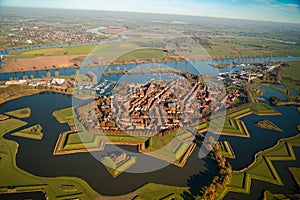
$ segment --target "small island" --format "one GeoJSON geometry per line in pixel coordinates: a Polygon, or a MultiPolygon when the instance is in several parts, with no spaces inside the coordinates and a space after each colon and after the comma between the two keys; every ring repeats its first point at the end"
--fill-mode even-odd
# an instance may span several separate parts
{"type": "Polygon", "coordinates": [[[136,163],[136,157],[132,156],[129,156],[125,153],[111,153],[111,155],[107,156],[105,156],[100,160],[108,171],[113,177],[114,178],[118,176],[123,172],[132,166],[136,163]]]}
{"type": "Polygon", "coordinates": [[[32,126],[17,132],[16,132],[11,135],[15,136],[27,138],[31,139],[40,140],[42,139],[43,135],[42,130],[42,126],[39,124],[32,126]]]}
{"type": "Polygon", "coordinates": [[[17,118],[26,118],[30,117],[31,113],[31,109],[29,108],[20,108],[22,109],[15,110],[8,112],[4,113],[6,114],[17,118]]]}
{"type": "Polygon", "coordinates": [[[295,180],[298,186],[300,186],[300,168],[294,167],[288,167],[289,171],[295,180]]]}
{"type": "MultiPolygon", "coordinates": [[[[300,99],[298,98],[297,98],[290,100],[285,101],[275,96],[271,96],[269,99],[270,104],[273,105],[278,106],[282,106],[291,105],[300,106],[300,99]]],[[[299,112],[299,109],[298,110],[299,112]]]]}
{"type": "Polygon", "coordinates": [[[261,128],[272,130],[280,132],[283,132],[283,130],[281,129],[273,123],[267,120],[260,120],[262,121],[258,121],[255,125],[261,128]]]}

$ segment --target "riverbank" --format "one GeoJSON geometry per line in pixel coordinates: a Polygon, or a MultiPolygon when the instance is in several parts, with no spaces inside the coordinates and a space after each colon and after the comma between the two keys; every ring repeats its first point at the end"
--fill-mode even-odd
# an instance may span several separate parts
{"type": "MultiPolygon", "coordinates": [[[[23,97],[27,96],[31,96],[36,94],[45,93],[49,93],[53,92],[54,93],[58,93],[68,95],[73,95],[73,91],[72,90],[70,91],[54,90],[48,89],[21,89],[23,90],[19,90],[14,93],[9,95],[10,96],[4,97],[0,95],[0,104],[2,104],[8,101],[9,101],[23,97]]],[[[88,95],[85,96],[81,95],[75,95],[75,98],[81,100],[88,100],[92,98],[88,95]]],[[[4,95],[3,93],[2,95],[4,95]]]]}
{"type": "Polygon", "coordinates": [[[241,170],[232,172],[232,178],[230,184],[221,192],[217,198],[219,200],[221,200],[229,191],[233,192],[250,194],[251,183],[251,179],[255,179],[279,185],[283,184],[272,162],[273,161],[284,161],[295,160],[297,159],[294,153],[293,147],[300,147],[300,134],[296,135],[289,138],[280,139],[274,146],[256,153],[254,157],[254,161],[247,167],[241,170]]]}
{"type": "Polygon", "coordinates": [[[1,177],[0,182],[0,193],[24,192],[27,191],[41,191],[45,192],[48,198],[53,199],[57,199],[61,197],[68,198],[78,197],[87,199],[91,199],[99,196],[86,182],[81,179],[73,177],[63,177],[47,178],[35,176],[19,168],[16,164],[16,156],[18,149],[18,144],[14,141],[8,140],[3,138],[4,135],[9,132],[25,125],[27,123],[20,120],[12,119],[7,119],[7,120],[0,122],[0,139],[1,151],[0,155],[1,159],[0,166],[0,173],[1,177]],[[66,182],[70,183],[76,189],[73,191],[69,191],[60,189],[66,182]]]}

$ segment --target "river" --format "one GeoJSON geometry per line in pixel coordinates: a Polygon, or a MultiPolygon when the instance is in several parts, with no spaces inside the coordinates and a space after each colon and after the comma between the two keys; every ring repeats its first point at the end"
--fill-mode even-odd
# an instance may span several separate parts
{"type": "MultiPolygon", "coordinates": [[[[264,61],[270,62],[274,62],[295,61],[300,60],[300,57],[276,57],[272,58],[250,58],[241,60],[237,58],[236,59],[216,60],[201,60],[186,62],[187,61],[171,62],[163,63],[165,62],[155,63],[150,63],[144,64],[149,66],[160,65],[164,65],[167,67],[175,69],[185,69],[192,73],[200,74],[204,75],[208,74],[209,75],[217,75],[222,72],[229,72],[231,67],[227,67],[219,69],[212,66],[210,66],[214,63],[222,64],[241,63],[241,62],[246,63],[250,62],[253,63],[266,62],[264,61]],[[187,70],[186,66],[189,66],[187,70]]],[[[60,76],[64,76],[73,75],[76,73],[76,68],[60,68],[62,69],[40,70],[36,71],[14,72],[0,73],[0,81],[5,81],[11,78],[22,79],[25,75],[29,78],[33,76],[35,78],[41,78],[46,76],[49,71],[51,76],[55,76],[55,72],[58,71],[60,76]]],[[[81,73],[85,72],[92,71],[97,74],[103,71],[108,66],[95,66],[91,67],[80,67],[81,73]]],[[[236,65],[238,66],[233,67],[233,71],[239,71],[250,66],[242,66],[236,65]]],[[[118,67],[123,70],[125,65],[121,65],[111,66],[110,67],[112,71],[116,71],[118,67]]],[[[137,64],[127,64],[125,69],[130,70],[136,68],[137,64]]]]}

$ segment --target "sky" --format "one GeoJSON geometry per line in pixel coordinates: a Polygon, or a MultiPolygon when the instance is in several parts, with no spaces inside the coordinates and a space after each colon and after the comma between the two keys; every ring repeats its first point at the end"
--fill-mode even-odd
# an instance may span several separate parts
{"type": "Polygon", "coordinates": [[[51,8],[72,9],[102,10],[115,11],[143,12],[150,13],[177,14],[184,15],[204,16],[227,18],[250,19],[255,20],[300,23],[300,0],[0,0],[0,6],[19,7],[51,8]]]}

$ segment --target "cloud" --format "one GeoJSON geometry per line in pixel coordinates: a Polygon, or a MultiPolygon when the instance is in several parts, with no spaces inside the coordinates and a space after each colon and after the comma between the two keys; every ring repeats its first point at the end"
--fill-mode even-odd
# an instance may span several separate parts
{"type": "Polygon", "coordinates": [[[296,4],[286,4],[288,7],[297,8],[300,6],[296,4]]]}

